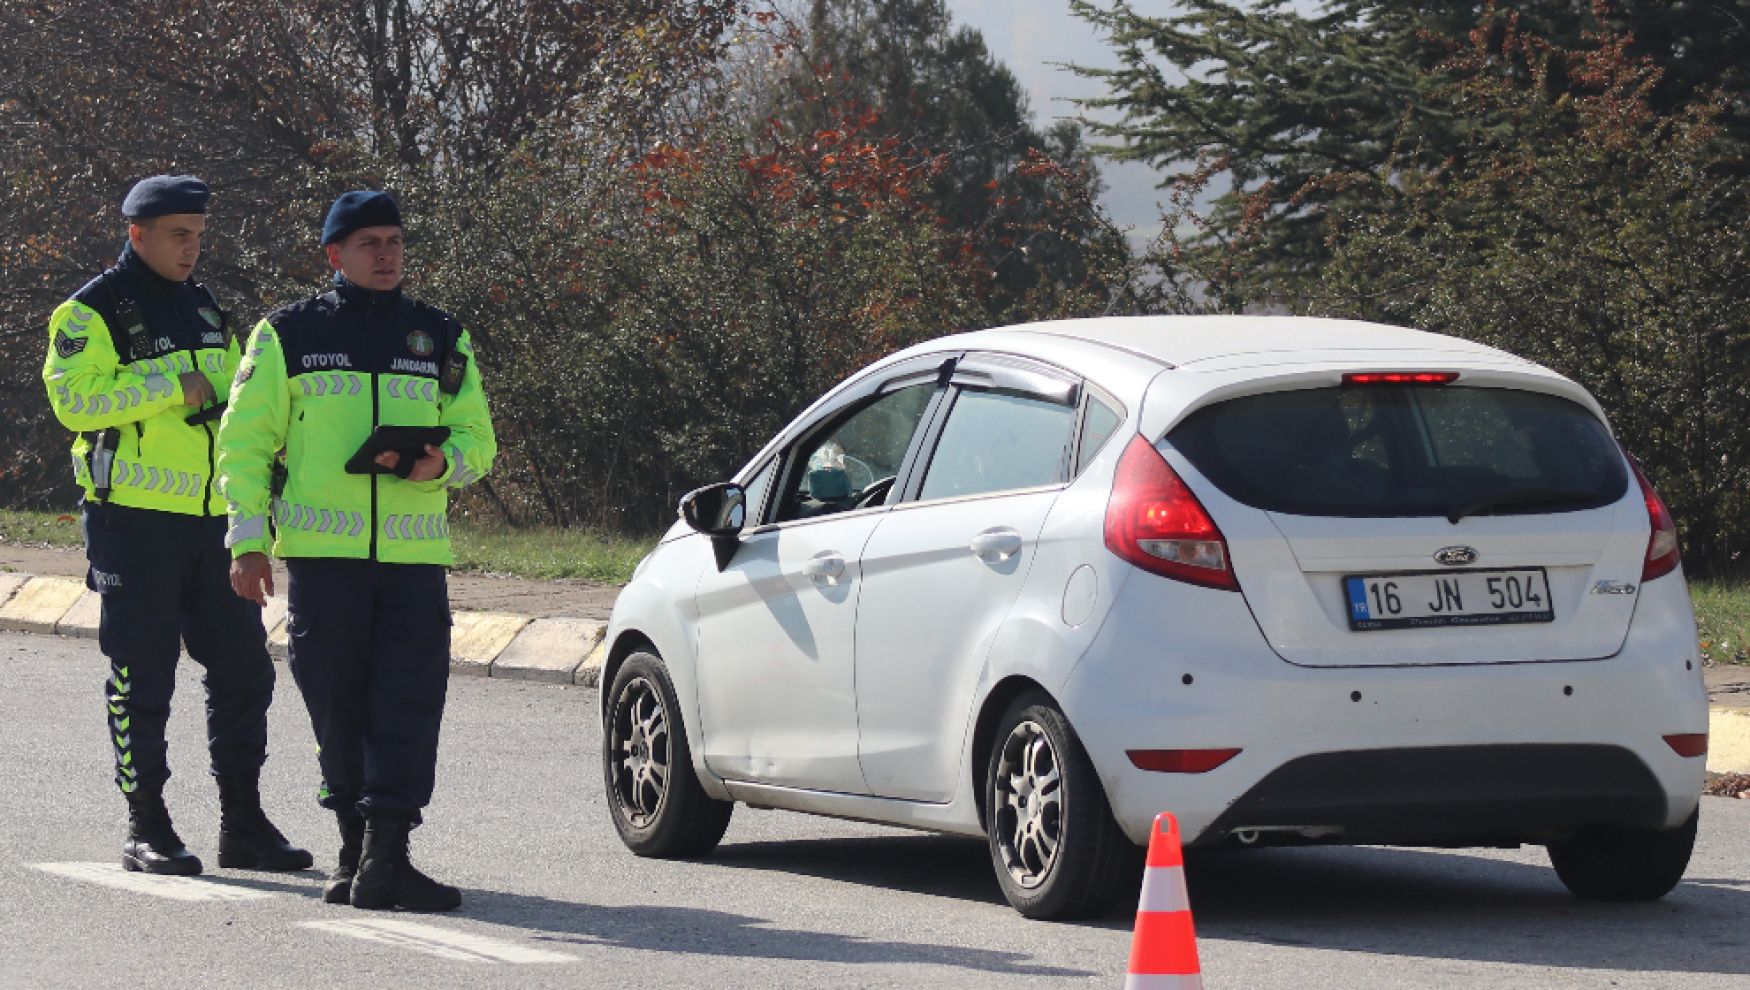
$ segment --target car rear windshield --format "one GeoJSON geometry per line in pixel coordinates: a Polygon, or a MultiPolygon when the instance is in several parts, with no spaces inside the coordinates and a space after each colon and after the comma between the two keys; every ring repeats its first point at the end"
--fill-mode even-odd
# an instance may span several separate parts
{"type": "Polygon", "coordinates": [[[1196,411],[1170,433],[1167,440],[1213,483],[1235,500],[1265,510],[1293,514],[1355,517],[1444,515],[1455,520],[1470,515],[1571,511],[1608,505],[1623,497],[1628,481],[1622,454],[1601,423],[1582,406],[1552,395],[1513,389],[1452,386],[1357,386],[1280,391],[1228,400],[1196,411]]]}

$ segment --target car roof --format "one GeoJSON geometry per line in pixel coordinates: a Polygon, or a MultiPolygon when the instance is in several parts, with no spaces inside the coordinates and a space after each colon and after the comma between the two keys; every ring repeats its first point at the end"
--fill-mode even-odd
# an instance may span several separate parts
{"type": "Polygon", "coordinates": [[[1255,391],[1336,383],[1334,375],[1353,370],[1448,370],[1462,372],[1469,384],[1532,389],[1562,395],[1590,409],[1602,422],[1609,423],[1598,403],[1583,387],[1551,369],[1499,349],[1452,336],[1356,320],[1270,315],[1229,315],[1221,316],[1131,316],[1037,322],[958,334],[931,340],[892,357],[891,361],[951,350],[1005,352],[1026,355],[1077,370],[1123,399],[1147,389],[1155,396],[1141,426],[1155,436],[1200,405],[1255,391]]]}
{"type": "MultiPolygon", "coordinates": [[[[1219,316],[1131,316],[1037,322],[956,335],[932,343],[977,348],[1015,342],[1012,335],[1089,342],[1149,359],[1165,367],[1179,367],[1226,358],[1295,354],[1298,363],[1324,352],[1332,358],[1353,357],[1355,351],[1440,352],[1450,356],[1522,366],[1532,364],[1506,352],[1457,337],[1356,320],[1286,316],[1223,315],[1219,316]]],[[[1047,339],[1036,339],[1036,345],[1048,351],[1052,343],[1047,339]]]]}

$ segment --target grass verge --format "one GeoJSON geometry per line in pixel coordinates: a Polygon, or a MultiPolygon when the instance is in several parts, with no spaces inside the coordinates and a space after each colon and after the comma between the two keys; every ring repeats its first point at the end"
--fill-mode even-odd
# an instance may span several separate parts
{"type": "Polygon", "coordinates": [[[77,548],[82,546],[82,537],[77,514],[4,509],[0,509],[0,542],[22,545],[47,546],[62,548],[77,548]]]}
{"type": "Polygon", "coordinates": [[[658,537],[634,538],[581,530],[542,527],[512,528],[456,520],[452,524],[452,543],[458,570],[497,573],[538,580],[576,579],[603,584],[623,584],[629,580],[636,563],[654,547],[658,537]]]}
{"type": "MultiPolygon", "coordinates": [[[[638,561],[653,547],[658,537],[632,538],[580,530],[553,528],[513,528],[481,524],[458,518],[452,524],[452,543],[457,570],[503,574],[538,580],[573,579],[606,584],[624,584],[638,561]]],[[[76,549],[83,544],[77,514],[0,509],[0,543],[76,549]]]]}
{"type": "Polygon", "coordinates": [[[1699,632],[1700,647],[1704,659],[1720,663],[1750,661],[1750,580],[1695,580],[1690,585],[1699,632]]]}

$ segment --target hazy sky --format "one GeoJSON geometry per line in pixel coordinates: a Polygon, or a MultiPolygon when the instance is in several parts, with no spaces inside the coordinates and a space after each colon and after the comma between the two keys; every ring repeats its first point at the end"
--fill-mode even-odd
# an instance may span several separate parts
{"type": "MultiPolygon", "coordinates": [[[[979,30],[994,57],[1007,65],[1027,92],[1036,121],[1042,125],[1058,117],[1076,117],[1080,112],[1070,98],[1102,95],[1100,82],[1079,77],[1052,63],[1071,63],[1116,68],[1116,57],[1091,25],[1070,14],[1067,0],[945,0],[956,22],[979,30]]],[[[1133,163],[1122,164],[1101,159],[1101,175],[1107,186],[1104,203],[1120,227],[1132,227],[1132,239],[1153,237],[1159,230],[1163,192],[1154,188],[1161,176],[1149,167],[1133,163]]],[[[1133,7],[1144,14],[1170,11],[1171,0],[1135,0],[1133,7]]]]}

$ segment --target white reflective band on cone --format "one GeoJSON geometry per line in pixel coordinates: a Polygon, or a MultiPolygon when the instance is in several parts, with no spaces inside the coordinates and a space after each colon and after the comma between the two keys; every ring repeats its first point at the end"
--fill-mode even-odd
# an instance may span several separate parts
{"type": "Polygon", "coordinates": [[[1203,986],[1200,975],[1195,974],[1185,975],[1132,975],[1127,976],[1124,990],[1202,990],[1203,986]]]}
{"type": "Polygon", "coordinates": [[[1138,912],[1183,912],[1191,910],[1182,867],[1156,867],[1146,869],[1138,907],[1138,912]]]}

